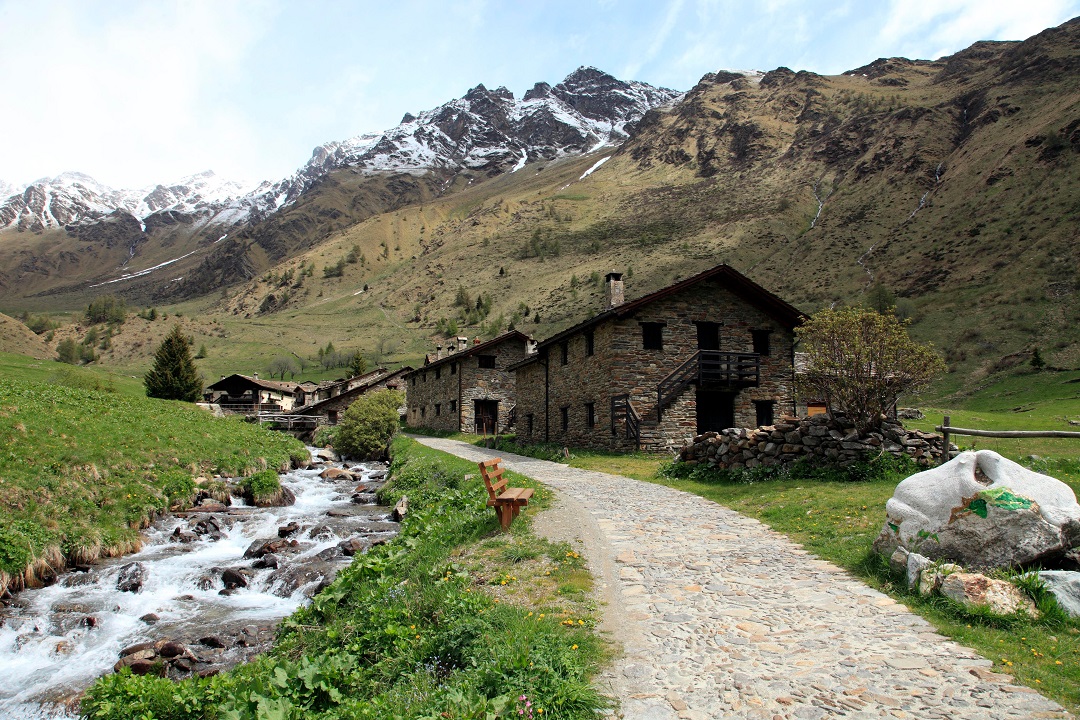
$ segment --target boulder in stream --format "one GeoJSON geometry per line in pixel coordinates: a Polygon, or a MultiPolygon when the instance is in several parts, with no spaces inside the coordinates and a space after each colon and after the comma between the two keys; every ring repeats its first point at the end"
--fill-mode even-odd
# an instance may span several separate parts
{"type": "Polygon", "coordinates": [[[117,589],[122,592],[130,592],[135,593],[139,592],[145,583],[148,573],[144,565],[139,562],[132,562],[121,567],[117,581],[117,589]]]}

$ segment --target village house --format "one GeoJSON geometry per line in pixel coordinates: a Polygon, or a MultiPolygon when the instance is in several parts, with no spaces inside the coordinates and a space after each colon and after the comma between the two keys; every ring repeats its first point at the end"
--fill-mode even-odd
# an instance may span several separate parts
{"type": "Polygon", "coordinates": [[[414,369],[406,366],[392,372],[382,368],[320,388],[309,404],[297,407],[293,413],[308,416],[323,416],[330,425],[336,425],[342,413],[360,396],[366,393],[385,389],[406,391],[405,376],[414,369]]]}
{"type": "Polygon", "coordinates": [[[470,347],[467,337],[460,337],[446,349],[446,354],[440,346],[436,353],[427,357],[424,366],[407,374],[407,425],[411,427],[493,434],[506,431],[513,425],[515,398],[515,376],[508,368],[528,355],[534,343],[529,337],[517,331],[510,331],[483,343],[476,339],[470,347]]]}
{"type": "Polygon", "coordinates": [[[241,413],[276,412],[290,412],[295,406],[299,384],[294,382],[282,382],[263,380],[256,373],[252,376],[237,374],[225,376],[207,388],[204,395],[207,402],[218,404],[223,410],[241,413]]]}
{"type": "Polygon", "coordinates": [[[678,447],[695,434],[731,427],[754,427],[771,424],[782,414],[795,413],[794,370],[794,329],[805,317],[800,311],[726,265],[721,265],[630,302],[625,300],[621,273],[607,274],[607,310],[538,344],[535,352],[511,368],[516,374],[518,439],[523,442],[555,442],[563,445],[655,450],[678,447]]]}

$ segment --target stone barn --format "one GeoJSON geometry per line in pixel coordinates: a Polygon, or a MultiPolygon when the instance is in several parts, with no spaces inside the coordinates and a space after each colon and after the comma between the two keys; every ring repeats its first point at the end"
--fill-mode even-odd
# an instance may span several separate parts
{"type": "Polygon", "coordinates": [[[490,434],[505,432],[513,426],[515,415],[515,375],[508,368],[526,357],[533,347],[533,341],[519,331],[511,331],[485,342],[475,341],[470,346],[467,338],[457,338],[444,355],[442,348],[433,356],[428,356],[424,366],[407,374],[407,425],[411,427],[490,434]]]}
{"type": "Polygon", "coordinates": [[[386,389],[406,391],[405,376],[414,369],[407,366],[391,372],[383,368],[337,383],[332,387],[325,388],[325,398],[322,390],[312,403],[295,409],[295,414],[310,416],[320,415],[326,418],[328,424],[335,426],[344,412],[357,398],[366,393],[386,389]]]}
{"type": "Polygon", "coordinates": [[[538,344],[535,353],[516,363],[517,435],[522,442],[550,442],[576,446],[656,450],[678,447],[698,433],[730,427],[753,427],[772,424],[780,415],[795,413],[794,368],[794,329],[805,317],[799,310],[724,264],[632,301],[625,300],[621,273],[607,274],[607,310],[538,344]]]}

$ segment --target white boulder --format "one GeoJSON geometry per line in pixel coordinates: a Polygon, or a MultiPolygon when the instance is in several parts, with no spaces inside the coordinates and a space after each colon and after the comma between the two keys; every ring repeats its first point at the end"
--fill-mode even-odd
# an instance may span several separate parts
{"type": "Polygon", "coordinates": [[[875,550],[890,558],[898,547],[930,558],[957,562],[966,567],[978,569],[1021,566],[1037,562],[1053,563],[1065,557],[1069,550],[1080,547],[1080,508],[1070,487],[1054,478],[1034,472],[991,451],[963,452],[939,467],[912,475],[901,482],[886,506],[887,520],[875,543],[875,550]]]}

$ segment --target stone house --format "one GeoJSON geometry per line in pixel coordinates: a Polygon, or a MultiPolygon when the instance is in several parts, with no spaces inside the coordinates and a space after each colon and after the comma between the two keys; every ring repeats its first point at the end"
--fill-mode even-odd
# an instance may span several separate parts
{"type": "Polygon", "coordinates": [[[426,358],[424,366],[406,374],[407,392],[407,407],[406,422],[409,427],[494,434],[507,431],[513,424],[515,416],[515,375],[508,368],[525,358],[532,349],[533,341],[519,331],[510,331],[484,343],[477,340],[470,346],[466,337],[457,338],[444,355],[442,349],[426,358]]]}
{"type": "Polygon", "coordinates": [[[325,394],[321,390],[311,403],[295,409],[293,413],[309,416],[321,415],[326,418],[328,424],[333,425],[337,423],[342,413],[361,395],[383,389],[406,391],[405,375],[414,369],[406,366],[392,372],[382,368],[335,384],[332,389],[327,388],[325,394]]]}
{"type": "Polygon", "coordinates": [[[225,376],[207,388],[203,395],[207,402],[218,404],[225,410],[246,413],[269,412],[291,412],[295,406],[298,383],[270,381],[259,378],[257,373],[252,376],[237,374],[225,376]]]}
{"type": "Polygon", "coordinates": [[[515,364],[517,396],[517,433],[520,441],[609,448],[656,450],[681,447],[685,441],[702,432],[730,427],[758,427],[795,411],[794,368],[794,329],[806,317],[797,309],[728,266],[720,265],[640,298],[626,302],[621,273],[607,274],[607,310],[538,344],[535,353],[515,364]]]}

